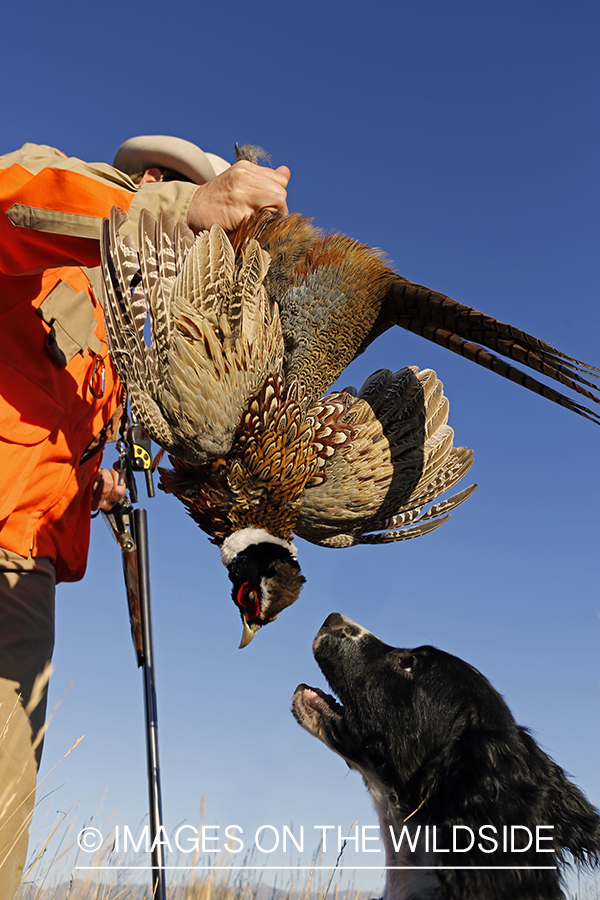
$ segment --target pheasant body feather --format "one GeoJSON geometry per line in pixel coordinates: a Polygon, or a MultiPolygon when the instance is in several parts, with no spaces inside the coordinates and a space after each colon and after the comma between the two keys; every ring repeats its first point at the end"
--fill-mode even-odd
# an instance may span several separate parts
{"type": "Polygon", "coordinates": [[[283,375],[267,377],[260,394],[250,400],[238,426],[232,448],[228,455],[202,467],[192,467],[171,456],[174,472],[161,471],[163,488],[183,499],[192,518],[219,544],[236,531],[252,527],[261,528],[275,536],[290,541],[301,496],[317,464],[318,450],[313,444],[315,422],[296,401],[285,396],[283,375]]]}

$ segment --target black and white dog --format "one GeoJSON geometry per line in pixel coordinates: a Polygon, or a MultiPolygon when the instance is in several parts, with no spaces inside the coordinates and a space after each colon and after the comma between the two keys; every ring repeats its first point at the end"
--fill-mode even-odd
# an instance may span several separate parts
{"type": "Polygon", "coordinates": [[[292,710],[299,723],[362,774],[378,812],[388,868],[384,900],[554,900],[562,897],[560,868],[571,859],[594,865],[600,861],[600,817],[581,792],[514,719],[503,699],[477,670],[460,659],[428,645],[412,649],[395,649],[340,614],[330,614],[314,640],[313,649],[316,661],[342,704],[316,688],[300,685],[294,694],[292,710]]]}

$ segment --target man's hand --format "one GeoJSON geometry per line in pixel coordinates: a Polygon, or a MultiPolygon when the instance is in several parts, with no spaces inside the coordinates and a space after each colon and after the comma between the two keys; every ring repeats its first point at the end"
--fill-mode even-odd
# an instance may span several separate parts
{"type": "Polygon", "coordinates": [[[187,223],[195,233],[209,229],[214,224],[219,224],[227,233],[232,233],[243,220],[262,209],[269,209],[281,215],[287,215],[286,188],[290,178],[290,170],[285,166],[273,169],[257,165],[244,160],[237,163],[207,183],[198,187],[189,208],[187,223]]]}
{"type": "Polygon", "coordinates": [[[113,469],[100,469],[97,474],[92,487],[92,510],[101,510],[108,511],[120,500],[126,495],[125,471],[113,469]]]}

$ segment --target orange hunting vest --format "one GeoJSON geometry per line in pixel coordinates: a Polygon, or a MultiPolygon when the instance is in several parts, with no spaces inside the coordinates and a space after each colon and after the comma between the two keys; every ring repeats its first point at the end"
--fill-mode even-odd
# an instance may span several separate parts
{"type": "Polygon", "coordinates": [[[89,541],[91,488],[99,466],[104,440],[118,419],[122,390],[107,352],[102,313],[92,285],[96,273],[86,270],[100,264],[98,237],[78,236],[77,227],[64,229],[62,222],[70,217],[83,224],[83,234],[92,234],[95,222],[108,215],[114,203],[127,210],[134,194],[120,187],[67,170],[47,168],[35,175],[19,164],[0,170],[0,546],[19,554],[49,557],[56,567],[57,581],[76,581],[84,575],[89,541]],[[58,224],[40,229],[35,210],[56,211],[58,224]]]}

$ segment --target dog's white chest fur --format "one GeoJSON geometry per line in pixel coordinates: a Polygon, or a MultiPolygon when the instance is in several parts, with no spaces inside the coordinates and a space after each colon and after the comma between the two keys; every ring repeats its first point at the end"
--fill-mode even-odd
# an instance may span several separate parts
{"type": "Polygon", "coordinates": [[[379,818],[382,839],[384,844],[387,867],[400,867],[387,869],[385,887],[382,900],[435,900],[439,895],[439,881],[434,871],[426,868],[420,868],[434,865],[434,854],[427,852],[419,844],[413,853],[405,839],[397,851],[390,831],[392,827],[397,842],[404,826],[410,831],[412,841],[416,829],[408,822],[398,821],[391,808],[384,785],[372,774],[360,769],[359,770],[370,793],[379,818]]]}

